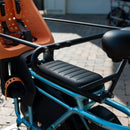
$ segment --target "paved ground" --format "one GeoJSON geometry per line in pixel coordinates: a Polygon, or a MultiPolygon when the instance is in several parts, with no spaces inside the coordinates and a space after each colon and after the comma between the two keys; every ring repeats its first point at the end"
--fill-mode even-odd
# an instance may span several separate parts
{"type": "MultiPolygon", "coordinates": [[[[79,66],[95,72],[99,73],[105,77],[106,76],[113,73],[116,70],[119,63],[113,64],[111,60],[106,55],[102,50],[100,46],[101,42],[100,40],[95,40],[97,41],[93,41],[74,46],[69,48],[65,48],[57,51],[55,53],[55,59],[59,59],[79,66]]],[[[82,37],[107,31],[106,29],[101,29],[89,27],[80,26],[76,25],[72,25],[57,23],[47,22],[52,32],[56,42],[68,40],[76,38],[82,37]]],[[[130,86],[129,88],[130,82],[130,66],[128,65],[127,65],[118,83],[114,92],[115,96],[114,95],[114,100],[119,102],[129,107],[130,107],[130,86]]],[[[1,96],[0,105],[0,129],[2,130],[2,129],[15,123],[16,118],[15,116],[13,104],[13,100],[9,99],[5,101],[3,96],[1,96]]],[[[63,16],[48,16],[51,17],[70,19],[80,21],[84,21],[102,24],[107,24],[106,16],[104,15],[67,15],[63,16]]],[[[107,106],[107,108],[113,111],[119,118],[122,123],[126,126],[130,125],[130,121],[128,117],[124,114],[112,108],[107,106]]],[[[106,87],[107,89],[110,83],[106,83],[106,87]]],[[[22,127],[21,130],[25,129],[26,128],[22,127]]],[[[12,128],[7,128],[10,129],[12,128]]]]}

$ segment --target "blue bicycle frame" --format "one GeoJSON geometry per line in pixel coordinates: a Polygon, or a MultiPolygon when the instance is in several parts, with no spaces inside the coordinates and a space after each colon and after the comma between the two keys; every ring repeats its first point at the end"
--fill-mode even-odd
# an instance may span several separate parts
{"type": "MultiPolygon", "coordinates": [[[[88,109],[92,106],[93,106],[95,102],[92,100],[90,100],[88,104],[85,107],[83,104],[83,100],[87,98],[81,95],[66,89],[56,84],[51,82],[46,79],[43,78],[35,73],[34,71],[30,70],[31,75],[41,81],[46,84],[48,84],[52,87],[63,92],[68,95],[72,97],[76,100],[77,104],[77,107],[71,107],[65,103],[61,101],[55,97],[51,95],[43,90],[36,86],[37,90],[44,95],[45,95],[59,104],[66,108],[68,111],[65,113],[50,126],[47,130],[57,129],[56,128],[61,124],[68,118],[72,115],[75,114],[79,115],[83,123],[87,130],[89,128],[86,122],[85,123],[85,119],[89,120],[99,126],[106,129],[117,130],[130,130],[130,128],[125,126],[123,126],[109,122],[100,118],[89,112],[86,110],[88,109]]],[[[19,110],[18,99],[14,99],[15,106],[15,110],[17,117],[17,123],[18,125],[22,123],[23,123],[28,127],[31,129],[40,130],[42,129],[40,128],[33,123],[33,116],[32,111],[33,111],[31,107],[28,107],[29,117],[29,122],[28,122],[23,118],[22,118],[20,113],[19,110]]],[[[104,103],[120,111],[121,111],[127,115],[130,116],[130,109],[123,105],[112,100],[108,98],[107,97],[104,101],[104,103]]],[[[104,88],[99,91],[94,94],[101,94],[104,90],[104,88]]]]}

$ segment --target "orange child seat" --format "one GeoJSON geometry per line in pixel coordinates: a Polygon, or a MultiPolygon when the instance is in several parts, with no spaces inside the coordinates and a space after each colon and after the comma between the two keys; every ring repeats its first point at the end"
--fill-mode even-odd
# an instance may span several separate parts
{"type": "MultiPolygon", "coordinates": [[[[23,25],[26,31],[28,30],[31,32],[31,36],[34,38],[31,40],[38,44],[43,45],[50,44],[54,42],[52,35],[47,25],[40,14],[33,2],[32,0],[0,0],[1,4],[0,9],[0,33],[4,33],[15,37],[20,38],[20,37],[26,40],[28,40],[29,39],[25,39],[24,36],[20,36],[23,32],[23,31],[20,26],[23,25]],[[19,22],[20,24],[20,25],[18,24],[19,22]]],[[[20,44],[13,45],[12,41],[0,37],[0,60],[3,59],[10,58],[18,56],[27,51],[32,49],[33,48],[20,44]]]]}

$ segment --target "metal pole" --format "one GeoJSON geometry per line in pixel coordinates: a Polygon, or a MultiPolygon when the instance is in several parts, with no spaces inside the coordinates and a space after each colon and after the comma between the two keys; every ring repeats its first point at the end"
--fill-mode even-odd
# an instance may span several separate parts
{"type": "Polygon", "coordinates": [[[41,46],[35,43],[24,40],[11,36],[6,34],[0,33],[0,37],[3,37],[11,40],[14,41],[19,42],[17,43],[22,44],[35,48],[39,47],[41,46]]]}
{"type": "Polygon", "coordinates": [[[122,29],[119,27],[112,26],[97,24],[84,22],[75,21],[69,20],[59,19],[51,18],[43,17],[44,20],[56,22],[60,22],[65,23],[74,24],[86,26],[96,27],[100,28],[113,29],[122,29]]]}
{"type": "Polygon", "coordinates": [[[65,47],[70,47],[68,46],[74,45],[85,42],[92,40],[94,40],[98,39],[102,37],[104,33],[99,34],[85,37],[81,38],[73,39],[75,40],[70,40],[62,42],[51,44],[47,45],[43,45],[43,47],[42,45],[38,45],[37,43],[30,42],[25,40],[10,36],[11,35],[5,35],[7,34],[0,33],[0,37],[2,37],[18,42],[19,44],[23,44],[34,48],[42,47],[45,48],[45,49],[49,48],[47,49],[57,49],[65,47]]]}
{"type": "Polygon", "coordinates": [[[62,42],[51,44],[44,46],[44,48],[53,49],[51,50],[58,49],[66,47],[70,47],[70,46],[82,43],[87,42],[92,40],[96,40],[97,39],[102,38],[102,37],[104,33],[99,34],[95,35],[94,35],[81,38],[79,38],[75,39],[62,42]]]}

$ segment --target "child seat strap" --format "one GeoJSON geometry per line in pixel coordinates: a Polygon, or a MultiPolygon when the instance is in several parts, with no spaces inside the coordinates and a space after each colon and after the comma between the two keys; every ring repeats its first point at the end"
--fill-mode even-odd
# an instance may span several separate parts
{"type": "Polygon", "coordinates": [[[5,4],[4,0],[0,0],[0,4],[1,16],[5,16],[5,4]]]}
{"type": "Polygon", "coordinates": [[[7,100],[7,90],[10,85],[15,82],[19,82],[23,85],[24,85],[23,81],[18,77],[14,77],[10,78],[6,81],[5,86],[5,100],[7,100]]]}
{"type": "MultiPolygon", "coordinates": [[[[4,34],[8,34],[7,35],[14,33],[18,33],[20,36],[21,38],[22,34],[20,31],[11,32],[8,28],[6,22],[2,22],[2,26],[4,30],[4,34]]],[[[14,45],[14,46],[18,44],[14,41],[12,43],[11,40],[5,38],[5,43],[8,45],[14,45]]]]}
{"type": "MultiPolygon", "coordinates": [[[[4,30],[4,34],[8,34],[7,35],[15,33],[19,34],[20,37],[19,38],[29,41],[33,42],[32,41],[32,40],[36,40],[36,38],[34,38],[31,34],[30,30],[26,27],[25,26],[22,20],[18,19],[16,20],[18,27],[19,25],[19,28],[21,31],[22,32],[18,31],[12,32],[9,30],[7,25],[6,22],[2,22],[2,26],[4,30]]],[[[5,39],[5,43],[8,45],[14,45],[14,46],[18,44],[18,43],[14,41],[12,43],[11,40],[7,39],[5,39]]]]}
{"type": "Polygon", "coordinates": [[[16,7],[17,14],[20,14],[21,9],[20,4],[20,0],[15,0],[16,5],[15,3],[16,7]]]}
{"type": "MultiPolygon", "coordinates": [[[[2,22],[2,26],[4,30],[4,34],[8,34],[6,35],[10,34],[10,32],[7,26],[6,22],[2,22]]],[[[10,45],[10,40],[5,38],[5,43],[8,45],[10,45]]]]}
{"type": "Polygon", "coordinates": [[[16,22],[17,20],[17,25],[18,25],[20,29],[23,34],[22,37],[19,37],[25,40],[33,42],[32,41],[33,37],[32,36],[30,30],[26,27],[21,19],[17,19],[16,22]]]}

